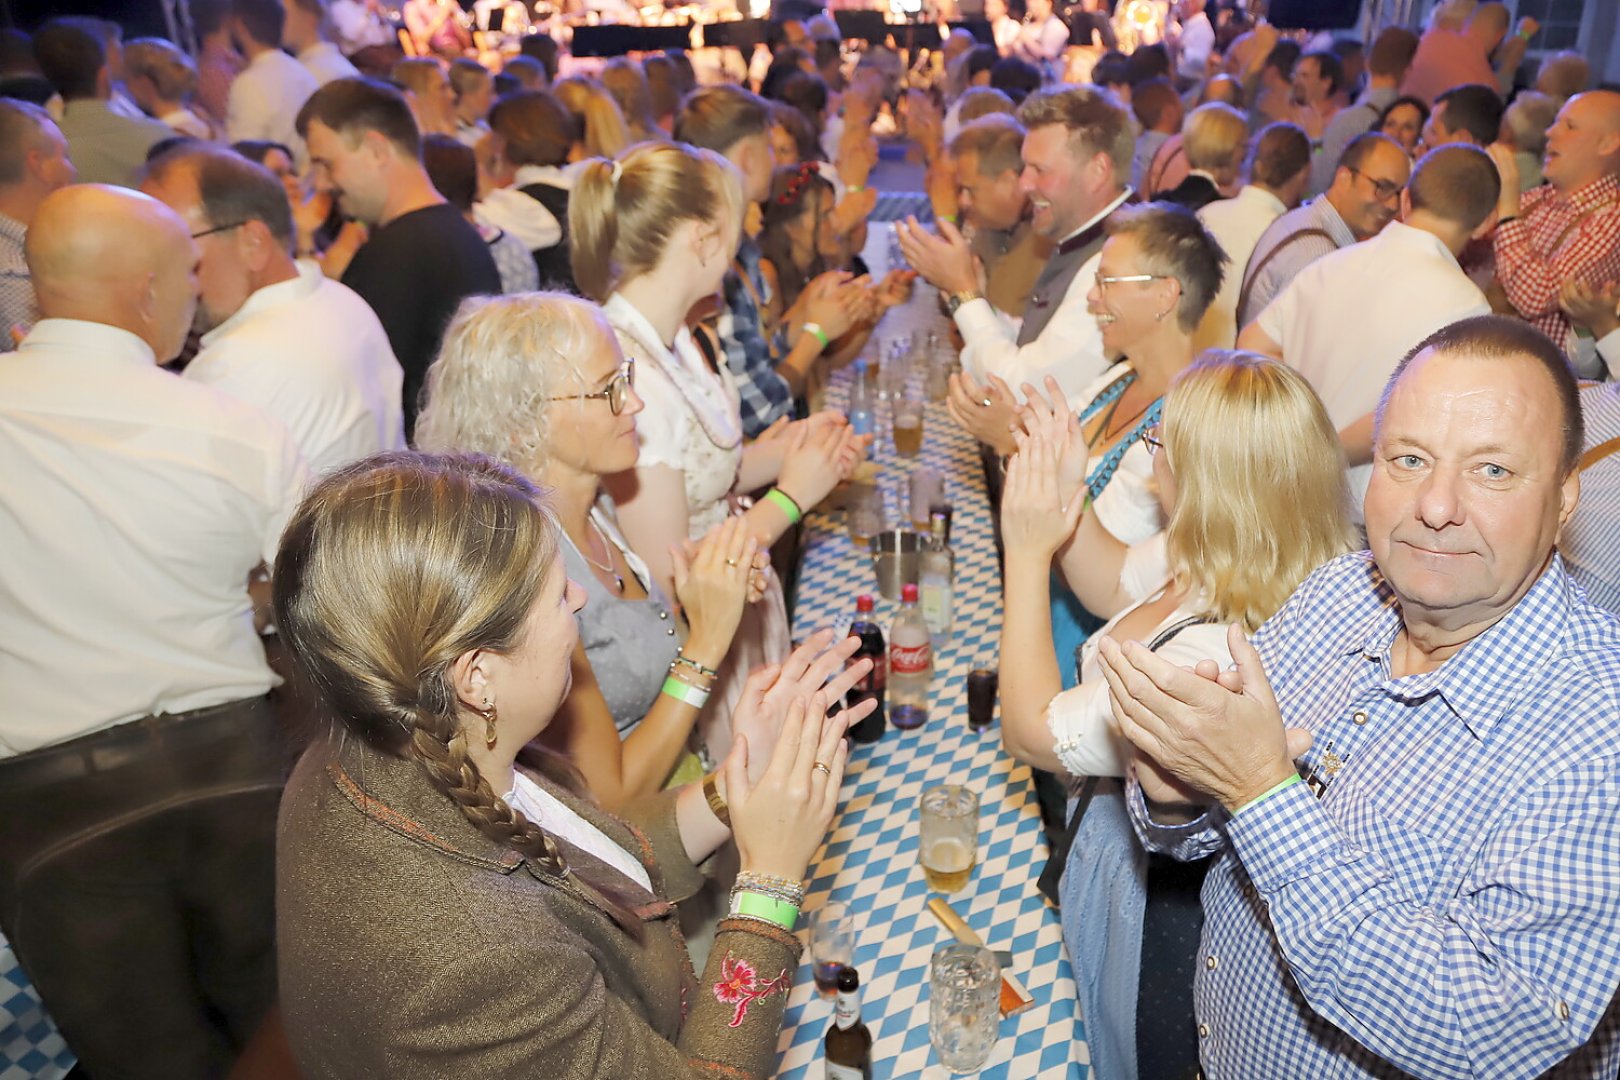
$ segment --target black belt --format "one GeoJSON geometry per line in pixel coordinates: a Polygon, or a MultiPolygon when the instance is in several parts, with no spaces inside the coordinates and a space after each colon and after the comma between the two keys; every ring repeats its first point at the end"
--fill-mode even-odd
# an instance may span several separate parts
{"type": "Polygon", "coordinates": [[[112,771],[143,760],[155,752],[180,750],[216,742],[233,735],[232,729],[262,704],[266,721],[273,723],[266,696],[224,703],[179,713],[152,714],[63,742],[0,760],[0,782],[9,785],[36,785],[61,782],[112,771]]]}

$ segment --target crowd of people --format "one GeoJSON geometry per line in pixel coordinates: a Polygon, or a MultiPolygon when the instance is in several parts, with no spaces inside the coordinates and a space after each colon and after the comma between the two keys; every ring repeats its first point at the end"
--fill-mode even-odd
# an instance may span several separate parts
{"type": "Polygon", "coordinates": [[[873,706],[831,709],[870,672],[857,640],[788,621],[802,519],[858,471],[873,437],[812,400],[841,367],[879,352],[886,313],[916,296],[957,339],[947,412],[981,447],[1002,556],[1001,743],[1042,778],[1054,887],[1095,1073],[1103,1077],[1614,1075],[1620,1066],[1620,282],[1620,100],[1571,53],[1524,59],[1539,28],[1498,4],[1446,0],[1424,28],[1384,27],[1369,42],[1282,32],[1229,3],[1181,0],[1163,42],[1118,52],[1104,5],[986,4],[988,41],[956,29],[934,50],[848,46],[828,15],[780,24],[743,85],[676,52],[561,67],[555,42],[503,63],[482,56],[449,0],[406,5],[411,56],[393,57],[343,0],[192,0],[196,52],[78,16],[0,35],[0,442],[12,463],[0,488],[0,685],[0,927],[88,1076],[218,1077],[249,1061],[311,1075],[768,1076],[801,948],[793,929],[851,751],[843,733],[873,706]],[[893,224],[894,265],[871,270],[879,132],[921,169],[929,211],[893,224]]]}

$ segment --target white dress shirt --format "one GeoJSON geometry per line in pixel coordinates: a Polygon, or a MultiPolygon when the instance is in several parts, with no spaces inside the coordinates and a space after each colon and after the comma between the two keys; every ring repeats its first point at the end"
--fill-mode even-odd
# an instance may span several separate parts
{"type": "Polygon", "coordinates": [[[359,72],[332,42],[319,41],[297,54],[297,59],[314,78],[318,87],[337,79],[359,77],[359,72]]]}
{"type": "Polygon", "coordinates": [[[474,218],[480,222],[500,229],[518,238],[532,252],[556,246],[562,239],[561,226],[545,206],[519,189],[532,184],[543,183],[571,191],[573,175],[560,167],[525,165],[515,171],[511,186],[492,190],[474,206],[474,218]]]}
{"type": "Polygon", "coordinates": [[[396,32],[362,0],[332,0],[328,10],[340,49],[346,55],[352,55],[365,47],[394,45],[397,39],[396,32]]]}
{"type": "Polygon", "coordinates": [[[401,401],[403,375],[383,328],[370,306],[349,288],[324,276],[316,262],[299,262],[298,277],[256,290],[233,316],[201,338],[201,351],[185,370],[184,378],[211,386],[259,409],[286,425],[313,472],[318,474],[376,453],[405,447],[401,401]]]}
{"type": "Polygon", "coordinates": [[[1228,257],[1220,290],[1202,320],[1194,338],[1197,353],[1209,348],[1233,348],[1237,337],[1236,309],[1245,270],[1257,243],[1271,223],[1286,211],[1285,205],[1267,190],[1246,184],[1234,198],[1214,201],[1197,211],[1197,215],[1228,257]]]}
{"type": "MultiPolygon", "coordinates": [[[[1103,373],[1108,363],[1095,317],[1088,310],[1087,299],[1100,259],[1100,252],[1083,264],[1039,337],[1025,345],[1017,345],[1018,327],[999,316],[987,300],[976,299],[960,305],[954,316],[965,343],[961,358],[964,371],[982,384],[990,375],[1000,376],[1017,395],[1025,381],[1043,389],[1045,376],[1052,375],[1070,400],[1078,397],[1103,373]]],[[[1077,235],[1109,215],[1130,196],[1129,189],[1072,235],[1077,235]]]]}
{"type": "Polygon", "coordinates": [[[156,368],[151,348],[128,331],[79,320],[43,319],[0,368],[0,549],[0,683],[6,690],[0,717],[0,758],[48,746],[156,712],[183,712],[264,694],[275,683],[254,628],[246,578],[256,564],[273,561],[279,536],[305,486],[308,471],[283,426],[234,399],[156,368]]]}
{"type": "Polygon", "coordinates": [[[1216,35],[1207,13],[1200,11],[1183,25],[1178,42],[1177,74],[1183,79],[1200,80],[1205,77],[1209,56],[1216,43],[1216,35]]]}
{"type": "MultiPolygon", "coordinates": [[[[1431,333],[1457,320],[1491,312],[1485,296],[1464,273],[1448,248],[1435,235],[1395,220],[1376,236],[1325,256],[1305,268],[1260,314],[1256,323],[1282,347],[1283,360],[1306,377],[1323,402],[1334,426],[1339,430],[1373,412],[1387,382],[1402,357],[1431,333]]],[[[1349,469],[1356,521],[1372,467],[1363,464],[1349,469]]]]}
{"type": "Polygon", "coordinates": [[[229,141],[258,140],[277,142],[292,149],[300,172],[308,161],[305,146],[296,129],[296,118],[305,101],[318,89],[316,78],[297,60],[277,48],[259,53],[236,77],[230,87],[226,128],[229,141]]]}

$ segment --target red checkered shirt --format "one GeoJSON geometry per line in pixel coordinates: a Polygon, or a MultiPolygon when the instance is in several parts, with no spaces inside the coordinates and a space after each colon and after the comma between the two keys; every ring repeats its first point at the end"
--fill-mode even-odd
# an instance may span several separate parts
{"type": "Polygon", "coordinates": [[[1558,195],[1551,185],[1543,185],[1523,195],[1519,217],[1497,228],[1494,244],[1498,279],[1511,303],[1524,319],[1544,332],[1567,353],[1572,351],[1571,325],[1558,306],[1560,286],[1564,280],[1576,279],[1595,285],[1620,280],[1620,179],[1611,174],[1580,189],[1567,197],[1558,195]]]}

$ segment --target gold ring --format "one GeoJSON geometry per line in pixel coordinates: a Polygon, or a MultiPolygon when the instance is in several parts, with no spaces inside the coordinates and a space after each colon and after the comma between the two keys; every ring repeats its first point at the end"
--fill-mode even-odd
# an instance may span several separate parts
{"type": "Polygon", "coordinates": [[[818,760],[813,763],[812,769],[823,773],[830,777],[832,771],[829,765],[824,762],[818,760]]]}

